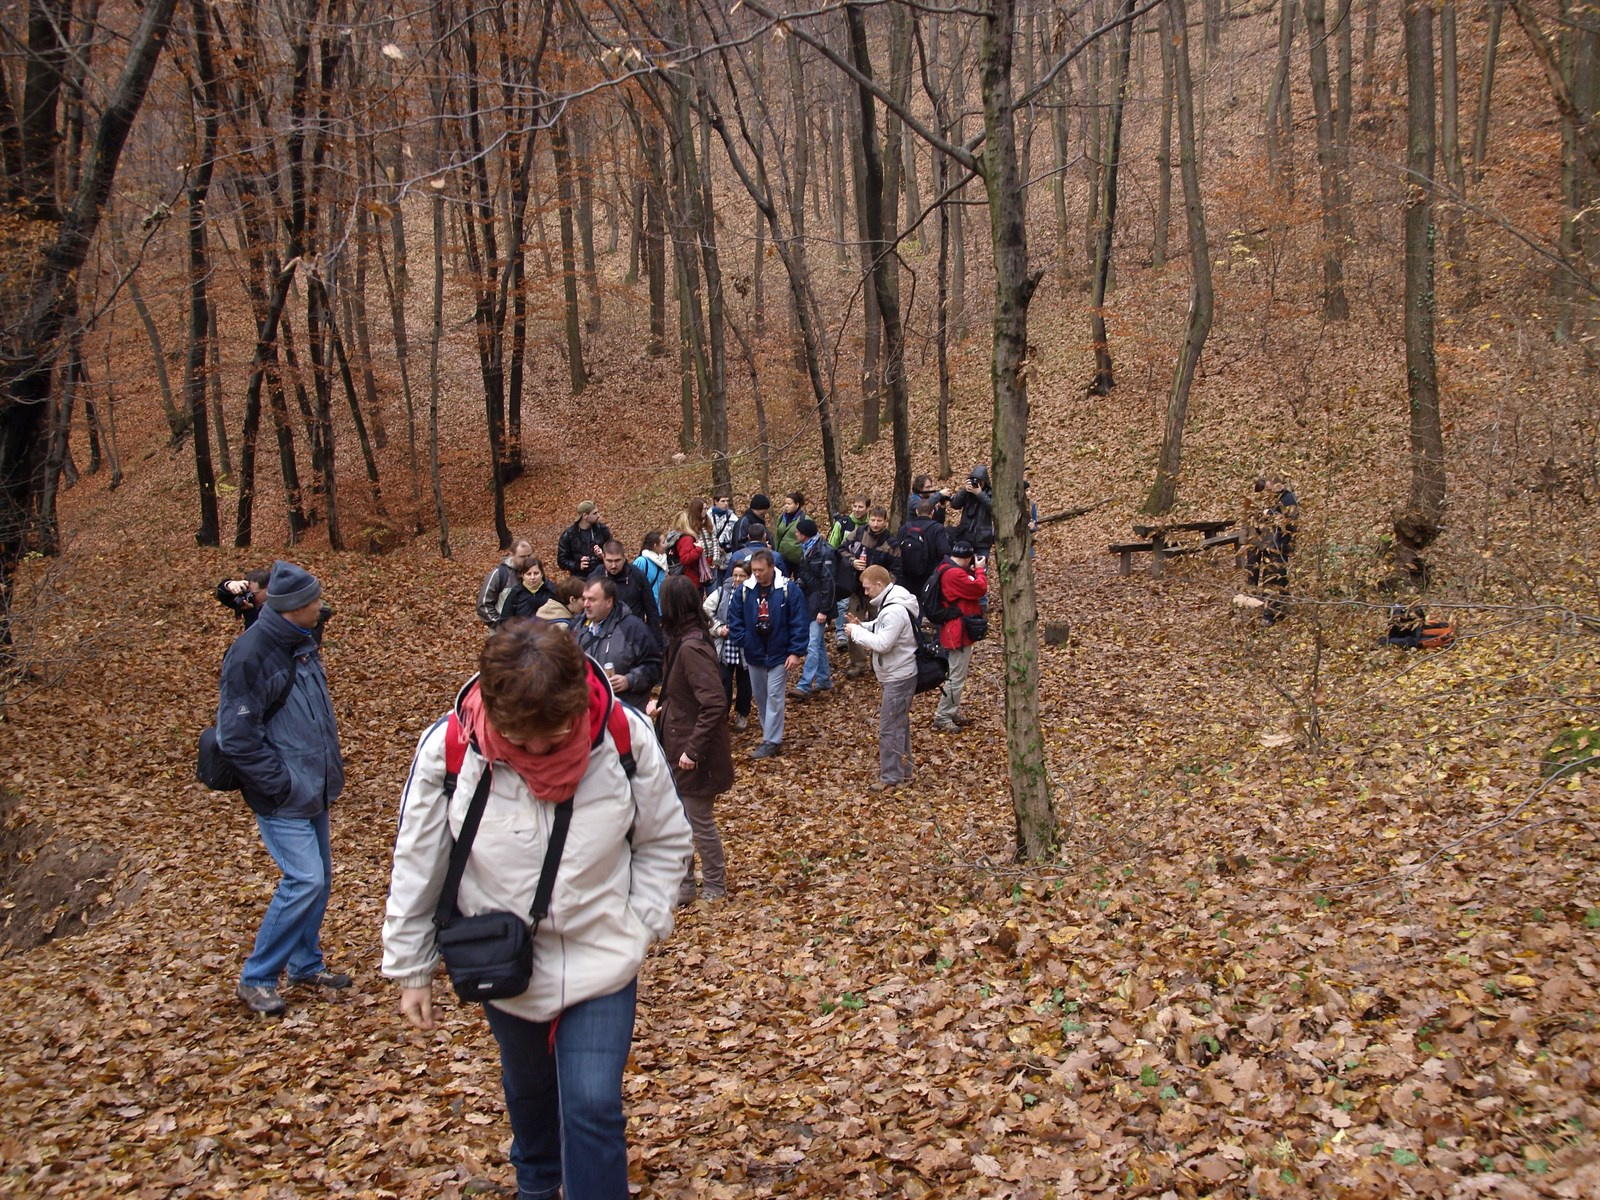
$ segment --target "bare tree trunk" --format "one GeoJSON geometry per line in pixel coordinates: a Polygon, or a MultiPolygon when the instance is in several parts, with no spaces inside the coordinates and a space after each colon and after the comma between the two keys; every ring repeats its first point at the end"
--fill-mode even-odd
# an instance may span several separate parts
{"type": "Polygon", "coordinates": [[[158,328],[138,286],[135,272],[127,272],[127,284],[130,298],[151,345],[152,357],[159,395],[170,432],[169,446],[178,446],[189,429],[188,418],[176,405],[165,359],[165,352],[158,328]]]}
{"type": "MultiPolygon", "coordinates": [[[[666,326],[666,277],[665,216],[666,196],[661,182],[653,182],[646,190],[645,219],[645,252],[647,272],[649,277],[650,334],[646,349],[648,355],[656,356],[665,352],[666,326]]],[[[640,142],[654,181],[664,180],[667,174],[659,127],[653,124],[646,124],[640,142]]]]}
{"type": "Polygon", "coordinates": [[[1173,110],[1173,56],[1170,36],[1158,29],[1162,74],[1162,91],[1160,111],[1160,130],[1157,154],[1157,202],[1152,249],[1152,267],[1159,269],[1166,265],[1171,217],[1172,172],[1171,161],[1173,110]]]}
{"type": "Polygon", "coordinates": [[[413,503],[420,498],[415,405],[409,369],[409,338],[403,298],[398,279],[389,266],[381,237],[377,244],[380,268],[383,275],[390,312],[397,366],[400,374],[407,418],[407,451],[413,503]]]}
{"type": "Polygon", "coordinates": [[[1456,0],[1440,0],[1439,23],[1440,55],[1439,80],[1439,148],[1443,175],[1452,194],[1450,202],[1445,209],[1445,241],[1451,270],[1458,278],[1471,275],[1467,260],[1467,243],[1461,205],[1465,192],[1465,169],[1459,134],[1459,76],[1457,58],[1456,0]]]}
{"type": "Polygon", "coordinates": [[[192,431],[200,507],[200,522],[194,534],[198,546],[218,546],[220,539],[216,479],[210,451],[210,433],[207,416],[206,372],[209,359],[207,338],[214,336],[207,297],[207,282],[210,272],[207,236],[207,207],[218,141],[220,99],[211,42],[211,23],[205,0],[190,0],[190,32],[196,76],[190,83],[200,111],[200,135],[195,149],[197,156],[186,183],[189,321],[183,407],[192,431]]]}
{"type": "Polygon", "coordinates": [[[857,242],[863,288],[863,345],[861,375],[862,421],[859,445],[873,445],[879,438],[881,419],[882,344],[882,321],[877,292],[872,283],[874,253],[868,223],[868,206],[875,203],[868,193],[859,106],[852,115],[853,135],[852,139],[853,174],[857,221],[857,242]]]}
{"type": "Polygon", "coordinates": [[[217,309],[215,300],[208,300],[208,326],[210,331],[207,378],[215,444],[215,454],[220,482],[229,486],[233,484],[233,470],[223,400],[224,389],[220,355],[217,309]]]}
{"type": "Polygon", "coordinates": [[[1472,159],[1475,178],[1481,178],[1486,153],[1493,87],[1503,15],[1503,0],[1492,0],[1486,37],[1472,152],[1472,159]]]}
{"type": "Polygon", "coordinates": [[[439,532],[440,557],[448,559],[452,556],[448,528],[448,519],[444,502],[440,472],[438,411],[439,405],[439,352],[444,322],[444,267],[445,221],[444,198],[441,191],[434,190],[432,203],[434,258],[433,319],[431,329],[429,371],[429,470],[439,532]]]}
{"type": "MultiPolygon", "coordinates": [[[[1131,24],[1126,24],[1111,37],[1120,39],[1120,44],[1113,42],[1113,64],[1111,105],[1107,120],[1106,159],[1101,168],[1101,193],[1098,205],[1098,227],[1094,252],[1091,303],[1091,332],[1096,364],[1095,374],[1088,390],[1091,395],[1108,396],[1115,384],[1104,314],[1104,307],[1110,279],[1117,206],[1117,187],[1124,107],[1127,89],[1132,38],[1131,24]]],[[[1127,22],[1134,0],[1119,0],[1118,17],[1127,22]]]]}
{"type": "Polygon", "coordinates": [[[1196,153],[1194,107],[1187,34],[1188,27],[1185,0],[1169,0],[1162,13],[1174,42],[1175,96],[1181,175],[1184,189],[1188,236],[1190,244],[1192,280],[1187,326],[1169,398],[1156,478],[1143,510],[1156,516],[1167,512],[1174,503],[1180,479],[1182,448],[1189,395],[1203,348],[1212,326],[1214,311],[1213,282],[1196,153]]]}
{"type": "Polygon", "coordinates": [[[1295,182],[1291,74],[1290,70],[1296,11],[1296,0],[1280,0],[1277,58],[1277,64],[1269,90],[1266,117],[1266,142],[1269,183],[1283,188],[1289,196],[1293,197],[1295,182]]]}
{"type": "Polygon", "coordinates": [[[1340,168],[1327,49],[1327,32],[1325,16],[1325,0],[1304,0],[1308,42],[1310,47],[1310,84],[1315,113],[1323,235],[1323,315],[1331,320],[1344,321],[1350,315],[1344,287],[1344,230],[1342,217],[1345,187],[1340,168]]]}
{"type": "MultiPolygon", "coordinates": [[[[901,322],[898,283],[891,244],[884,227],[886,215],[894,209],[884,176],[883,163],[875,125],[875,108],[871,92],[864,85],[858,89],[861,117],[868,241],[873,263],[872,285],[876,295],[886,343],[885,381],[889,394],[895,465],[891,512],[896,529],[909,515],[905,509],[911,485],[909,400],[904,361],[904,335],[901,322]]],[[[872,73],[861,6],[849,3],[845,10],[853,59],[857,70],[870,80],[872,73]]],[[[906,28],[905,54],[909,55],[909,32],[906,28]]]]}
{"type": "Polygon", "coordinates": [[[587,387],[588,377],[584,366],[573,213],[574,203],[573,172],[564,120],[558,118],[551,127],[550,134],[557,180],[567,355],[571,393],[577,395],[587,387]]]}
{"type": "Polygon", "coordinates": [[[1404,328],[1410,420],[1410,492],[1405,508],[1394,515],[1394,558],[1397,568],[1416,581],[1426,582],[1426,565],[1421,555],[1440,533],[1446,495],[1445,462],[1435,354],[1434,241],[1435,104],[1432,11],[1428,0],[1407,0],[1404,13],[1408,95],[1407,182],[1408,197],[1404,223],[1405,265],[1404,328]]]}
{"type": "Polygon", "coordinates": [[[994,403],[992,459],[1004,654],[1005,717],[1011,797],[1016,821],[1018,858],[1037,860],[1050,856],[1055,844],[1055,820],[1040,721],[1036,603],[1027,506],[1023,491],[1028,410],[1026,360],[1028,307],[1039,279],[1028,267],[1024,195],[1017,165],[1011,84],[1011,64],[1016,15],[1013,0],[993,0],[982,22],[980,73],[986,136],[982,151],[995,261],[994,338],[991,369],[994,403]]]}
{"type": "Polygon", "coordinates": [[[576,182],[577,202],[575,213],[581,249],[584,280],[589,300],[586,327],[591,333],[599,329],[601,321],[601,301],[599,289],[593,226],[593,184],[594,156],[588,132],[588,119],[581,116],[573,124],[572,162],[576,182]]]}

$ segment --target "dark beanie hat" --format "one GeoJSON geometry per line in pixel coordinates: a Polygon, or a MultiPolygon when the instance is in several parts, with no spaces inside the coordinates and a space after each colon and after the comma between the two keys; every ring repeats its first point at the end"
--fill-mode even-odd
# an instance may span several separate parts
{"type": "Polygon", "coordinates": [[[817,535],[818,531],[818,527],[815,521],[809,517],[802,517],[796,524],[797,531],[802,538],[808,539],[817,535]]]}
{"type": "Polygon", "coordinates": [[[771,501],[766,495],[758,493],[751,496],[749,506],[753,510],[763,511],[771,508],[771,501]]]}
{"type": "Polygon", "coordinates": [[[950,552],[950,557],[954,558],[975,557],[975,549],[971,543],[966,541],[957,541],[952,546],[950,552]]]}
{"type": "Polygon", "coordinates": [[[274,562],[267,590],[267,605],[275,611],[286,612],[302,608],[321,597],[321,586],[316,577],[298,565],[282,560],[274,562]]]}

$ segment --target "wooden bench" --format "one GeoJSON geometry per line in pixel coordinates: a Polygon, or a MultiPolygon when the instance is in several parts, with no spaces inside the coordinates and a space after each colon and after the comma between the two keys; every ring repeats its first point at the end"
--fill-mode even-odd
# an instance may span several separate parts
{"type": "Polygon", "coordinates": [[[1119,575],[1127,576],[1131,573],[1132,559],[1133,554],[1143,552],[1153,552],[1156,548],[1151,541],[1111,544],[1108,548],[1108,552],[1120,554],[1119,575]]]}
{"type": "Polygon", "coordinates": [[[1110,544],[1107,552],[1119,554],[1119,575],[1126,576],[1131,573],[1133,555],[1147,552],[1152,555],[1149,571],[1152,576],[1161,574],[1165,560],[1202,552],[1223,545],[1241,546],[1243,536],[1241,530],[1229,528],[1236,524],[1231,520],[1200,520],[1153,525],[1145,524],[1132,526],[1135,536],[1148,540],[1110,544]],[[1173,535],[1201,534],[1201,541],[1186,544],[1173,542],[1173,535]]]}

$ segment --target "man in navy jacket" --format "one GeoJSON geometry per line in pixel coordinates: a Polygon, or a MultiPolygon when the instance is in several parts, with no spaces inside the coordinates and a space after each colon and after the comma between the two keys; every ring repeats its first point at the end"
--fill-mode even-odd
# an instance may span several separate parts
{"type": "Polygon", "coordinates": [[[274,564],[260,615],[226,653],[220,676],[216,744],[242,781],[242,794],[254,813],[264,844],[283,874],[243,970],[237,996],[254,1012],[275,1016],[287,1010],[277,988],[286,968],[290,982],[332,988],[349,987],[350,976],[327,970],[320,948],[320,929],[331,889],[330,806],[343,790],[344,774],[335,718],[314,630],[319,620],[321,588],[316,578],[299,566],[280,560],[274,564]]]}
{"type": "Polygon", "coordinates": [[[803,664],[811,616],[802,590],[776,568],[772,550],[763,548],[750,557],[751,574],[736,601],[729,606],[729,639],[744,651],[762,727],[764,741],[751,753],[753,758],[767,758],[780,754],[783,735],[788,671],[803,664]]]}

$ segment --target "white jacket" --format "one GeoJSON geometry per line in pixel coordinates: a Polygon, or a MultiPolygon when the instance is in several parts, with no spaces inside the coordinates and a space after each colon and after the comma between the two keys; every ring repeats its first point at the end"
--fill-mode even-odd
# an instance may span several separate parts
{"type": "MultiPolygon", "coordinates": [[[[504,1011],[531,1021],[548,1021],[578,1002],[617,991],[636,976],[650,944],[671,934],[678,889],[691,855],[692,837],[665,758],[648,719],[625,706],[637,767],[631,789],[609,732],[602,738],[578,787],[548,915],[536,934],[532,983],[521,996],[491,1002],[504,1011]]],[[[441,718],[422,735],[405,785],[383,932],[383,974],[404,986],[427,986],[439,961],[432,917],[447,874],[450,852],[487,761],[469,746],[452,800],[444,798],[446,720],[441,718]]],[[[466,916],[497,910],[530,913],[556,806],[535,799],[518,773],[504,763],[494,772],[486,807],[460,886],[456,908],[466,916]]]]}
{"type": "Polygon", "coordinates": [[[881,684],[903,680],[916,674],[916,629],[918,609],[917,602],[907,589],[897,584],[890,584],[873,603],[878,615],[870,621],[846,626],[850,639],[872,651],[872,663],[875,675],[881,684]]]}

